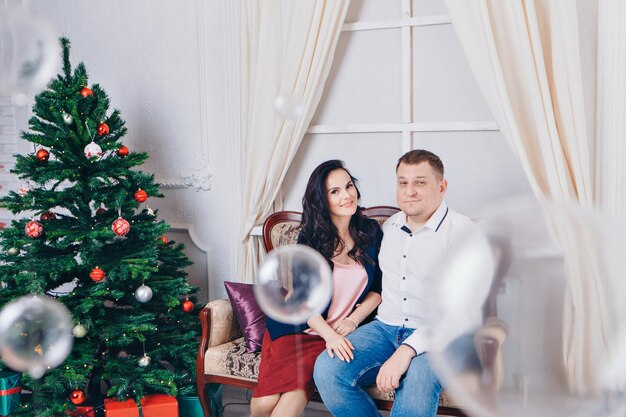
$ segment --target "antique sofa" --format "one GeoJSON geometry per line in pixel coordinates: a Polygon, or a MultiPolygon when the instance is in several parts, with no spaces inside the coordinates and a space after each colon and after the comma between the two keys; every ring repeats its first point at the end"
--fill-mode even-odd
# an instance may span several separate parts
{"type": "MultiPolygon", "coordinates": [[[[200,312],[202,335],[197,355],[197,381],[199,395],[205,417],[215,417],[221,406],[221,398],[213,396],[219,383],[252,390],[256,385],[261,353],[248,353],[246,349],[241,331],[235,318],[230,301],[225,299],[210,301],[200,312]]],[[[263,235],[264,245],[267,252],[278,246],[296,243],[297,231],[301,218],[301,212],[281,211],[269,216],[263,226],[263,235]]],[[[503,338],[494,337],[492,332],[487,332],[481,343],[485,347],[481,350],[485,357],[480,358],[484,366],[485,380],[492,385],[497,382],[493,375],[501,372],[496,362],[498,350],[503,338]]],[[[439,401],[438,415],[465,416],[463,409],[451,399],[444,390],[439,401]]],[[[394,398],[393,394],[383,394],[374,386],[367,389],[380,410],[391,410],[394,398]]],[[[378,206],[364,209],[364,214],[381,222],[399,210],[393,207],[378,206]]],[[[485,306],[485,317],[495,317],[495,296],[490,296],[485,306]]],[[[508,262],[501,262],[497,276],[502,277],[508,269],[508,262]]],[[[497,293],[496,279],[491,293],[497,293]]],[[[319,396],[314,396],[313,401],[321,401],[319,396]]]]}

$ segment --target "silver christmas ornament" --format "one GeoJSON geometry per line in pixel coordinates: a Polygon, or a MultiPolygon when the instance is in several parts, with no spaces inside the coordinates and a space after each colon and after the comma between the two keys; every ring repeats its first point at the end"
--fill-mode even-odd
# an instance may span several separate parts
{"type": "Polygon", "coordinates": [[[77,338],[82,338],[86,336],[87,334],[87,329],[84,325],[80,324],[78,324],[72,328],[72,334],[77,338]]]}
{"type": "Polygon", "coordinates": [[[19,254],[20,253],[20,249],[16,247],[12,247],[8,249],[7,253],[11,256],[15,256],[19,254]]]}
{"type": "Polygon", "coordinates": [[[73,118],[70,114],[66,113],[63,113],[62,118],[63,118],[63,122],[67,125],[68,125],[72,124],[73,120],[73,118]]]}
{"type": "Polygon", "coordinates": [[[138,301],[142,303],[146,303],[150,301],[153,295],[153,293],[152,289],[144,284],[143,284],[135,290],[135,297],[138,301]]]}
{"type": "Polygon", "coordinates": [[[141,367],[145,367],[149,366],[151,362],[151,358],[145,354],[144,355],[144,356],[139,359],[138,362],[139,366],[141,367]]]}

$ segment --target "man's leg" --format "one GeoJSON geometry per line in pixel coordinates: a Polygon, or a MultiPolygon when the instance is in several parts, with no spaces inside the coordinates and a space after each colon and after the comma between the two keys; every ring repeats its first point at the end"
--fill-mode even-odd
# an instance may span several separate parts
{"type": "Polygon", "coordinates": [[[335,417],[357,416],[362,417],[379,417],[380,415],[373,400],[361,387],[374,384],[379,368],[394,352],[393,336],[395,327],[385,325],[377,321],[375,321],[359,328],[347,337],[354,346],[354,359],[347,363],[336,358],[330,358],[326,351],[322,352],[316,362],[314,373],[314,379],[319,392],[325,405],[335,417]]]}
{"type": "Polygon", "coordinates": [[[437,411],[439,398],[442,388],[438,378],[430,365],[428,358],[429,353],[423,353],[413,358],[405,376],[401,379],[399,388],[395,390],[395,399],[390,417],[434,417],[437,411]]]}

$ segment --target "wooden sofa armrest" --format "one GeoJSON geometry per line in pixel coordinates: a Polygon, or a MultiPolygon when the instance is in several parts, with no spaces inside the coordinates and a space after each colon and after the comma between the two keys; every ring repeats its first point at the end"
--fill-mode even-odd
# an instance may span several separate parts
{"type": "Polygon", "coordinates": [[[498,318],[492,317],[474,334],[474,345],[480,361],[482,369],[480,377],[480,382],[481,386],[494,393],[498,392],[502,385],[504,372],[502,358],[502,346],[506,339],[508,332],[508,327],[506,323],[498,318]]]}

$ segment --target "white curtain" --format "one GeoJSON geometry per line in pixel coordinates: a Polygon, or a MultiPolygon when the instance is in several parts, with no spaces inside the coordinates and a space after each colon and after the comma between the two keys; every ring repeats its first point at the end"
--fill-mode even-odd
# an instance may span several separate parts
{"type": "MultiPolygon", "coordinates": [[[[576,204],[590,209],[593,205],[594,141],[587,133],[582,79],[576,2],[557,0],[518,1],[498,0],[446,0],[450,16],[470,65],[486,100],[504,136],[518,157],[536,195],[561,203],[576,204]]],[[[553,229],[564,249],[568,286],[565,298],[563,338],[563,357],[568,384],[571,390],[581,394],[598,391],[590,376],[598,359],[610,354],[606,336],[610,327],[609,318],[603,308],[605,296],[598,257],[579,243],[582,236],[575,235],[579,228],[567,219],[551,216],[553,229]]]]}
{"type": "MultiPolygon", "coordinates": [[[[242,150],[244,165],[242,236],[243,247],[237,274],[244,283],[254,281],[261,251],[262,243],[258,237],[249,235],[253,228],[258,225],[272,212],[284,178],[317,107],[332,63],[334,53],[350,0],[242,0],[242,150]],[[274,101],[280,93],[302,105],[302,113],[294,120],[286,120],[275,114],[274,101]]],[[[281,208],[279,198],[277,210],[281,208]]]]}

